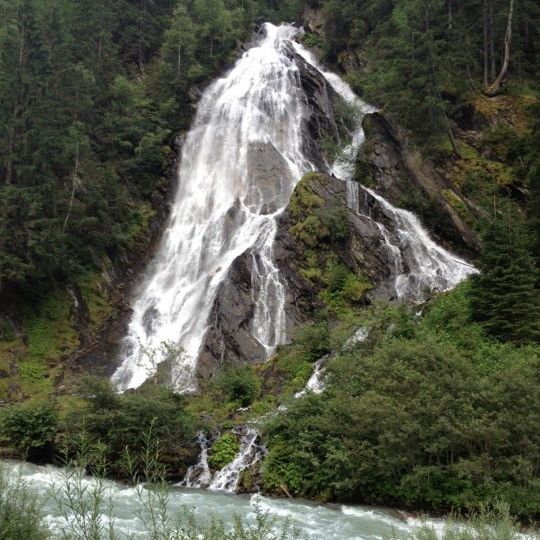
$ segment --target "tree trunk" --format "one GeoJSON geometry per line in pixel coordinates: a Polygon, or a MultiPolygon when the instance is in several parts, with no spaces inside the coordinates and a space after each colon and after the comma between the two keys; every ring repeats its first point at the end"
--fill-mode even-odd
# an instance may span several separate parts
{"type": "Polygon", "coordinates": [[[489,7],[489,45],[490,67],[490,78],[493,82],[496,76],[496,66],[495,51],[494,40],[495,42],[494,33],[493,6],[493,0],[490,0],[489,7]]]}
{"type": "Polygon", "coordinates": [[[484,88],[487,88],[489,81],[489,60],[488,37],[488,9],[487,0],[484,0],[483,5],[483,76],[484,88]]]}
{"type": "Polygon", "coordinates": [[[176,78],[178,82],[180,80],[181,68],[181,45],[180,40],[178,44],[177,61],[177,74],[176,78]]]}
{"type": "Polygon", "coordinates": [[[490,86],[485,89],[485,94],[489,96],[495,96],[500,90],[507,80],[508,68],[509,68],[511,47],[513,15],[514,10],[515,0],[510,0],[507,26],[504,43],[504,57],[501,70],[495,81],[490,86]]]}
{"type": "Polygon", "coordinates": [[[74,170],[72,180],[72,186],[69,204],[67,214],[64,221],[63,225],[62,230],[65,231],[70,217],[74,201],[75,192],[77,183],[78,170],[79,166],[79,143],[77,140],[76,149],[76,153],[74,163],[74,170]]]}

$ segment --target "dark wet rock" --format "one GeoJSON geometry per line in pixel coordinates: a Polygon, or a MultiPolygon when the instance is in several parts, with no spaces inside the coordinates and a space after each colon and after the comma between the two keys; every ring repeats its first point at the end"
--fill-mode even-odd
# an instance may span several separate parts
{"type": "Polygon", "coordinates": [[[269,201],[267,207],[263,209],[262,213],[266,214],[275,212],[278,207],[282,207],[286,202],[283,198],[287,195],[284,185],[290,175],[288,164],[285,159],[271,143],[259,141],[250,144],[247,151],[247,174],[250,181],[250,192],[247,194],[245,202],[248,206],[254,202],[262,200],[269,201]]]}
{"type": "Polygon", "coordinates": [[[252,256],[249,250],[234,261],[226,279],[219,288],[209,320],[209,329],[204,342],[198,365],[199,374],[204,377],[209,375],[226,364],[238,364],[262,361],[265,357],[265,352],[262,346],[253,336],[251,332],[251,322],[253,317],[255,304],[252,295],[251,282],[252,256]]]}
{"type": "Polygon", "coordinates": [[[418,152],[408,146],[405,136],[380,113],[373,113],[365,116],[363,124],[366,135],[366,141],[360,153],[357,180],[372,187],[395,206],[410,210],[416,214],[439,242],[457,252],[469,256],[478,250],[479,244],[477,236],[448,201],[456,201],[468,207],[471,212],[475,213],[475,208],[469,205],[464,196],[428,161],[422,158],[418,152]]]}
{"type": "MultiPolygon", "coordinates": [[[[387,281],[392,277],[392,262],[382,244],[381,233],[374,221],[365,216],[372,215],[378,208],[373,198],[367,192],[360,196],[361,211],[366,215],[351,211],[347,206],[346,193],[346,184],[340,180],[327,174],[320,173],[309,178],[309,184],[303,181],[309,192],[318,196],[323,202],[319,212],[323,215],[337,208],[344,210],[349,228],[348,238],[338,246],[334,246],[334,251],[342,264],[355,274],[367,277],[375,286],[369,296],[391,300],[394,296],[394,290],[387,281]]],[[[295,222],[288,209],[280,218],[275,250],[276,261],[288,286],[288,293],[286,310],[289,328],[306,321],[322,306],[312,283],[302,276],[302,268],[306,246],[290,232],[295,222]]],[[[387,218],[378,216],[383,223],[387,218]]]]}
{"type": "MultiPolygon", "coordinates": [[[[234,364],[260,362],[266,359],[265,349],[251,334],[251,325],[255,306],[252,293],[252,252],[248,251],[235,260],[224,283],[220,287],[211,313],[208,332],[204,341],[198,365],[199,376],[207,377],[226,362],[234,364]]],[[[339,137],[334,110],[337,97],[320,72],[304,61],[290,46],[288,50],[289,55],[299,67],[299,76],[305,99],[305,115],[303,123],[303,142],[305,155],[314,164],[322,169],[327,167],[320,144],[322,137],[330,137],[337,141],[339,137]]],[[[249,148],[248,167],[250,176],[253,180],[253,189],[266,190],[265,198],[276,201],[261,210],[262,214],[275,212],[276,208],[287,203],[281,198],[287,195],[281,187],[286,175],[291,174],[284,159],[271,144],[255,143],[249,148]]],[[[288,335],[297,324],[310,318],[313,308],[313,299],[303,297],[298,291],[305,291],[306,284],[295,268],[301,254],[295,252],[303,248],[289,237],[276,240],[276,257],[282,259],[285,279],[288,284],[286,304],[288,335]]],[[[280,227],[280,235],[285,234],[285,228],[280,227]]],[[[249,205],[249,193],[246,201],[249,205]]]]}
{"type": "Polygon", "coordinates": [[[304,120],[303,130],[304,134],[303,149],[306,156],[318,169],[322,170],[326,169],[326,161],[320,146],[321,138],[329,138],[337,142],[339,138],[338,128],[335,118],[334,108],[338,97],[318,70],[306,62],[292,50],[291,52],[299,69],[300,82],[306,97],[306,116],[304,120]]]}
{"type": "Polygon", "coordinates": [[[322,10],[318,8],[313,8],[306,6],[303,13],[301,22],[304,28],[307,32],[313,33],[319,35],[323,35],[324,32],[325,20],[324,14],[322,10]]]}
{"type": "Polygon", "coordinates": [[[80,290],[77,284],[73,283],[73,284],[68,285],[67,289],[72,301],[70,308],[70,316],[73,321],[76,330],[78,334],[81,345],[84,346],[89,342],[90,338],[89,332],[90,322],[90,315],[88,307],[80,290]]]}

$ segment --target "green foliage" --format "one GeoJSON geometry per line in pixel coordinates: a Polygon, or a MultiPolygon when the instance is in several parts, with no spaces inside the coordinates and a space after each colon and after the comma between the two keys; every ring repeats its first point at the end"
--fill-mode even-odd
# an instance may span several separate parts
{"type": "Polygon", "coordinates": [[[482,507],[480,511],[474,512],[466,518],[460,514],[450,515],[443,528],[442,532],[436,531],[434,527],[426,524],[411,534],[411,539],[418,540],[517,540],[522,537],[518,525],[509,511],[508,505],[498,501],[493,509],[482,507]]]}
{"type": "Polygon", "coordinates": [[[452,509],[477,510],[482,503],[504,498],[511,506],[511,511],[532,518],[540,501],[537,496],[539,481],[535,466],[539,445],[535,419],[539,413],[537,401],[529,398],[539,392],[537,374],[540,358],[538,347],[521,348],[496,342],[487,337],[480,326],[469,322],[470,312],[467,285],[440,296],[419,319],[405,309],[374,307],[361,325],[370,328],[369,340],[334,356],[327,365],[326,392],[290,402],[288,410],[271,419],[267,428],[269,454],[264,464],[264,478],[266,489],[278,491],[283,483],[294,495],[445,510],[452,509]]]}
{"type": "Polygon", "coordinates": [[[350,235],[350,228],[348,219],[347,210],[338,206],[336,206],[326,210],[322,217],[322,221],[324,226],[328,231],[330,242],[334,245],[338,245],[342,244],[348,240],[350,235]]]}
{"type": "Polygon", "coordinates": [[[219,392],[226,397],[229,402],[233,402],[242,407],[248,407],[259,396],[261,389],[261,383],[254,370],[251,366],[244,366],[240,367],[230,367],[225,369],[217,378],[214,385],[219,392]]]}
{"type": "Polygon", "coordinates": [[[190,125],[194,85],[204,84],[229,58],[238,41],[248,35],[249,23],[261,6],[250,0],[177,2],[118,0],[114,2],[19,0],[1,0],[0,33],[0,171],[0,294],[22,288],[26,293],[40,293],[56,281],[63,283],[99,263],[105,257],[118,257],[131,250],[142,250],[149,242],[148,229],[156,206],[163,198],[163,176],[168,174],[173,155],[171,134],[190,125]]]}
{"type": "Polygon", "coordinates": [[[321,177],[316,173],[308,173],[300,182],[293,193],[289,207],[291,218],[290,232],[305,245],[304,256],[299,269],[300,274],[312,284],[329,315],[334,316],[338,313],[343,316],[345,311],[349,311],[362,302],[366,292],[373,287],[366,276],[352,272],[341,261],[343,246],[350,240],[350,226],[348,212],[338,201],[325,201],[318,193],[321,177]]]}
{"type": "MultiPolygon", "coordinates": [[[[171,508],[170,487],[166,482],[160,456],[162,451],[161,440],[156,437],[153,423],[142,434],[143,445],[136,453],[129,447],[124,451],[133,473],[131,477],[137,497],[131,510],[137,522],[137,530],[147,538],[165,540],[282,540],[292,540],[300,538],[299,531],[287,521],[279,525],[256,505],[254,521],[243,520],[234,515],[232,526],[212,516],[199,520],[190,507],[171,508]]],[[[94,450],[83,442],[72,459],[68,461],[62,471],[62,481],[52,487],[52,498],[56,513],[62,517],[65,524],[54,531],[63,539],[95,540],[124,538],[125,533],[119,530],[114,519],[108,520],[105,516],[115,514],[115,502],[111,487],[103,477],[107,472],[107,464],[101,451],[96,452],[101,456],[96,459],[94,450]],[[87,477],[87,472],[92,472],[92,477],[87,477]],[[96,467],[96,461],[101,465],[96,467]]],[[[25,494],[11,490],[18,497],[12,507],[22,506],[25,494]]],[[[44,532],[42,536],[30,536],[30,540],[45,540],[51,536],[44,532]]],[[[33,524],[37,529],[41,521],[36,520],[33,524]]],[[[7,525],[11,524],[12,517],[8,516],[7,525]]],[[[34,511],[34,515],[41,519],[40,513],[34,511]]],[[[8,536],[5,540],[16,540],[8,536]]],[[[23,525],[18,530],[25,530],[23,525]]]]}
{"type": "Polygon", "coordinates": [[[8,474],[4,469],[0,467],[0,537],[4,540],[19,540],[23,538],[27,540],[47,540],[51,537],[42,512],[41,503],[30,491],[23,481],[8,474]]]}
{"type": "Polygon", "coordinates": [[[41,363],[58,359],[61,354],[74,349],[78,344],[78,337],[73,327],[69,324],[70,318],[70,309],[72,301],[67,291],[56,290],[51,292],[32,317],[28,320],[26,329],[28,358],[41,363]]]}
{"type": "MultiPolygon", "coordinates": [[[[488,81],[492,81],[499,72],[501,60],[498,55],[503,46],[509,2],[492,3],[493,18],[484,18],[484,4],[480,1],[460,2],[404,0],[326,0],[322,2],[324,17],[324,43],[315,43],[330,62],[343,64],[343,59],[348,58],[347,75],[354,88],[372,102],[381,105],[387,114],[396,118],[411,131],[416,141],[423,146],[427,140],[426,135],[448,136],[449,129],[458,127],[470,128],[471,119],[464,112],[470,104],[472,94],[479,91],[484,84],[484,59],[488,68],[488,81]],[[484,28],[493,40],[494,56],[483,45],[484,28]],[[357,67],[355,57],[361,60],[357,67]]],[[[509,79],[519,85],[522,92],[525,85],[523,79],[534,81],[533,86],[537,86],[539,63],[535,53],[540,37],[537,29],[532,33],[515,31],[526,26],[526,20],[538,20],[540,12],[534,2],[527,1],[515,6],[513,35],[509,79]]]]}
{"type": "Polygon", "coordinates": [[[537,286],[538,272],[531,250],[531,238],[520,217],[516,212],[506,211],[500,216],[496,216],[488,225],[484,234],[480,264],[481,274],[474,277],[471,293],[474,318],[482,323],[490,333],[504,340],[511,340],[518,343],[540,342],[540,304],[537,286]]]}
{"type": "Polygon", "coordinates": [[[78,393],[83,401],[82,407],[69,409],[63,417],[60,428],[65,443],[71,455],[83,436],[93,443],[103,447],[104,457],[110,465],[110,474],[125,477],[128,472],[124,454],[125,448],[129,447],[133,452],[138,453],[144,443],[143,434],[151,427],[156,438],[162,441],[161,463],[166,469],[167,474],[176,473],[178,468],[185,467],[186,461],[190,459],[190,449],[200,423],[185,409],[186,400],[167,389],[156,385],[147,385],[137,392],[122,394],[116,394],[109,381],[87,377],[81,381],[78,393]]]}
{"type": "Polygon", "coordinates": [[[314,362],[330,352],[330,333],[328,324],[323,321],[318,323],[308,323],[300,326],[296,332],[295,337],[294,346],[302,351],[302,355],[304,359],[310,362],[314,362]]]}
{"type": "Polygon", "coordinates": [[[237,437],[232,433],[228,432],[220,436],[212,446],[209,458],[209,464],[215,469],[221,469],[228,464],[234,459],[240,448],[240,445],[237,437]]]}
{"type": "Polygon", "coordinates": [[[58,427],[58,420],[56,411],[50,404],[37,404],[33,405],[12,406],[2,411],[0,422],[1,435],[12,445],[26,457],[33,459],[37,457],[50,457],[51,447],[55,439],[58,427]]]}

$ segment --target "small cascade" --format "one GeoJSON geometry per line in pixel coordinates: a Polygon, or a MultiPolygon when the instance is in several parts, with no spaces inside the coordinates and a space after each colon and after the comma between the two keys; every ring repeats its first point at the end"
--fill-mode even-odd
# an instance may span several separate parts
{"type": "Polygon", "coordinates": [[[197,438],[200,448],[200,453],[197,463],[189,467],[183,480],[179,485],[183,487],[195,488],[206,487],[211,482],[212,476],[208,462],[208,451],[210,443],[203,431],[199,433],[197,438]]]}
{"type": "Polygon", "coordinates": [[[323,392],[325,387],[322,379],[325,371],[324,365],[328,359],[329,355],[328,355],[316,361],[314,365],[314,371],[307,383],[305,388],[295,394],[294,398],[300,398],[304,396],[310,392],[315,394],[319,394],[323,392]]]}
{"type": "Polygon", "coordinates": [[[347,204],[350,209],[355,212],[359,212],[359,185],[357,182],[350,180],[346,180],[347,192],[346,197],[347,195],[347,204]]]}
{"type": "Polygon", "coordinates": [[[344,350],[350,349],[360,343],[364,342],[369,336],[369,329],[365,327],[359,327],[355,332],[345,343],[343,347],[344,350]]]}
{"type": "Polygon", "coordinates": [[[393,268],[392,270],[394,276],[399,276],[404,274],[405,272],[401,250],[397,243],[392,240],[389,232],[385,226],[381,223],[375,222],[381,234],[381,238],[383,239],[383,246],[389,259],[392,263],[393,268]]]}
{"type": "Polygon", "coordinates": [[[441,292],[451,289],[470,275],[478,272],[475,267],[444,249],[432,240],[416,216],[411,212],[395,207],[371,189],[364,187],[362,188],[374,199],[384,215],[392,226],[392,237],[384,225],[377,223],[386,247],[394,264],[394,283],[396,294],[399,299],[418,301],[425,300],[426,293],[437,291],[441,292]]]}
{"type": "Polygon", "coordinates": [[[240,448],[234,459],[220,470],[212,473],[208,463],[208,453],[211,447],[211,443],[203,433],[199,433],[198,440],[201,450],[197,463],[189,467],[183,480],[179,485],[183,487],[196,488],[206,488],[213,491],[221,491],[235,493],[238,488],[242,472],[261,462],[265,454],[265,449],[260,443],[260,434],[254,427],[242,426],[234,431],[240,440],[240,448]]]}
{"type": "Polygon", "coordinates": [[[242,472],[252,467],[262,460],[265,453],[264,448],[259,445],[260,433],[255,429],[251,427],[245,427],[243,432],[240,437],[240,449],[233,461],[215,473],[208,487],[210,490],[219,491],[224,491],[232,493],[236,492],[239,484],[242,472]]]}
{"type": "Polygon", "coordinates": [[[271,229],[264,241],[262,245],[257,244],[252,252],[252,296],[255,306],[251,329],[253,335],[264,348],[268,357],[274,353],[277,346],[285,342],[286,334],[285,303],[286,294],[285,287],[280,278],[279,271],[274,262],[273,246],[277,230],[277,225],[275,221],[269,221],[267,227],[271,229]]]}
{"type": "MultiPolygon", "coordinates": [[[[325,386],[323,378],[326,371],[325,366],[331,355],[326,355],[314,363],[314,370],[304,389],[296,393],[293,398],[297,399],[301,398],[309,393],[320,394],[325,390],[325,386]]],[[[343,347],[343,350],[347,350],[352,348],[359,343],[363,342],[369,337],[369,330],[365,327],[359,327],[349,339],[348,339],[343,347]]],[[[286,406],[282,406],[282,410],[286,410],[286,406]]]]}
{"type": "Polygon", "coordinates": [[[368,215],[361,214],[374,223],[381,233],[382,247],[385,251],[392,266],[391,271],[396,298],[400,300],[424,301],[428,292],[449,290],[478,270],[473,266],[442,248],[433,241],[416,216],[408,211],[396,208],[372,190],[359,184],[352,179],[354,174],[358,152],[365,139],[362,120],[367,113],[375,110],[356,96],[348,84],[335,74],[324,70],[311,53],[299,45],[295,45],[297,52],[307,61],[319,69],[328,82],[340,97],[357,111],[357,128],[352,135],[351,141],[337,158],[331,169],[333,175],[346,183],[346,196],[348,208],[360,214],[360,187],[373,199],[385,218],[386,225],[368,215]]]}

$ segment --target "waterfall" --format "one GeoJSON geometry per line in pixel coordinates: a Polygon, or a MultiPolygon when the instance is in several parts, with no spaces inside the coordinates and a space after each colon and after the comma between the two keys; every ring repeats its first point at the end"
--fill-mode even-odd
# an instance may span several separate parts
{"type": "Polygon", "coordinates": [[[277,231],[277,218],[287,206],[296,184],[304,174],[316,168],[304,153],[302,128],[306,113],[306,97],[291,47],[322,75],[337,94],[356,109],[358,117],[350,142],[328,171],[347,183],[347,204],[354,212],[360,212],[360,189],[375,202],[386,219],[384,223],[375,222],[381,233],[381,246],[390,261],[396,297],[421,300],[424,288],[444,290],[455,285],[476,269],[434,244],[413,214],[395,208],[377,194],[352,181],[356,156],[364,138],[360,120],[372,108],[360,100],[340,77],[321,68],[311,53],[293,40],[300,30],[290,25],[275,26],[267,23],[256,44],[246,52],[227,75],[213,83],[204,93],[199,104],[194,122],[183,147],[178,174],[178,186],[167,228],[154,261],[148,268],[133,305],[133,312],[121,350],[121,364],[112,378],[120,391],[138,387],[157,372],[158,365],[167,360],[170,364],[172,386],[179,392],[194,391],[196,363],[208,328],[208,320],[218,291],[236,258],[248,251],[252,255],[251,287],[254,309],[251,325],[252,334],[269,356],[286,340],[285,287],[274,259],[273,246],[277,231]]]}
{"type": "Polygon", "coordinates": [[[210,445],[210,441],[207,438],[204,432],[199,432],[197,439],[200,449],[199,457],[197,463],[189,467],[182,483],[180,484],[184,487],[197,487],[206,486],[211,482],[212,476],[208,462],[208,450],[210,445]]]}
{"type": "Polygon", "coordinates": [[[285,339],[284,303],[285,293],[273,255],[273,244],[277,229],[276,218],[286,207],[295,186],[303,174],[314,168],[302,152],[302,122],[305,112],[304,95],[300,85],[298,66],[285,53],[298,29],[289,25],[275,26],[267,23],[257,45],[247,51],[227,76],[218,80],[204,92],[192,127],[183,146],[178,175],[178,189],[174,200],[172,214],[154,262],[149,268],[133,306],[133,313],[121,351],[122,363],[112,378],[120,390],[135,388],[156,373],[158,364],[172,358],[161,351],[162,343],[171,344],[177,351],[171,370],[173,386],[179,391],[192,391],[195,387],[194,372],[215,297],[233,262],[238,256],[251,249],[253,254],[252,291],[255,304],[252,331],[269,356],[285,339]],[[261,160],[269,159],[273,162],[261,172],[261,160]]]}
{"type": "Polygon", "coordinates": [[[256,429],[246,426],[245,431],[240,438],[240,450],[231,462],[216,473],[212,479],[208,487],[210,490],[221,491],[236,492],[239,484],[241,473],[261,461],[265,451],[258,443],[260,434],[256,429]]]}
{"type": "Polygon", "coordinates": [[[398,298],[421,301],[425,299],[426,292],[449,290],[465,279],[469,275],[477,272],[476,268],[446,250],[434,242],[413,213],[393,206],[387,201],[372,190],[366,187],[362,188],[376,201],[383,212],[393,225],[394,242],[387,231],[380,223],[380,228],[385,245],[392,255],[391,259],[395,265],[395,279],[394,284],[396,292],[398,298]],[[406,265],[409,271],[403,271],[406,265]]]}
{"type": "Polygon", "coordinates": [[[367,113],[375,110],[356,96],[348,84],[335,74],[324,70],[318,63],[313,54],[295,43],[295,51],[307,61],[319,69],[325,78],[339,96],[357,111],[356,128],[352,135],[351,140],[338,157],[331,168],[331,173],[346,183],[346,195],[348,208],[360,214],[360,188],[371,197],[387,220],[391,230],[384,224],[375,220],[369,215],[363,214],[364,217],[375,223],[381,234],[381,247],[385,250],[392,267],[393,283],[396,297],[402,300],[421,301],[425,300],[426,292],[450,290],[472,273],[477,273],[477,269],[465,261],[444,249],[433,241],[416,216],[410,212],[395,207],[372,190],[359,184],[353,180],[358,152],[365,139],[362,120],[367,113]]]}
{"type": "Polygon", "coordinates": [[[233,493],[237,491],[240,481],[242,472],[261,462],[266,450],[259,444],[260,434],[255,428],[247,426],[236,430],[235,434],[239,437],[240,445],[239,451],[233,460],[221,469],[212,473],[208,463],[208,452],[211,447],[211,443],[202,432],[198,437],[201,450],[197,463],[189,468],[180,486],[194,488],[205,488],[215,491],[222,491],[233,493]]]}
{"type": "Polygon", "coordinates": [[[327,354],[326,356],[318,360],[314,364],[314,368],[313,372],[306,385],[304,389],[296,393],[294,396],[296,399],[300,398],[304,396],[310,392],[316,394],[321,394],[324,390],[323,376],[325,371],[324,365],[329,357],[327,354]]]}

